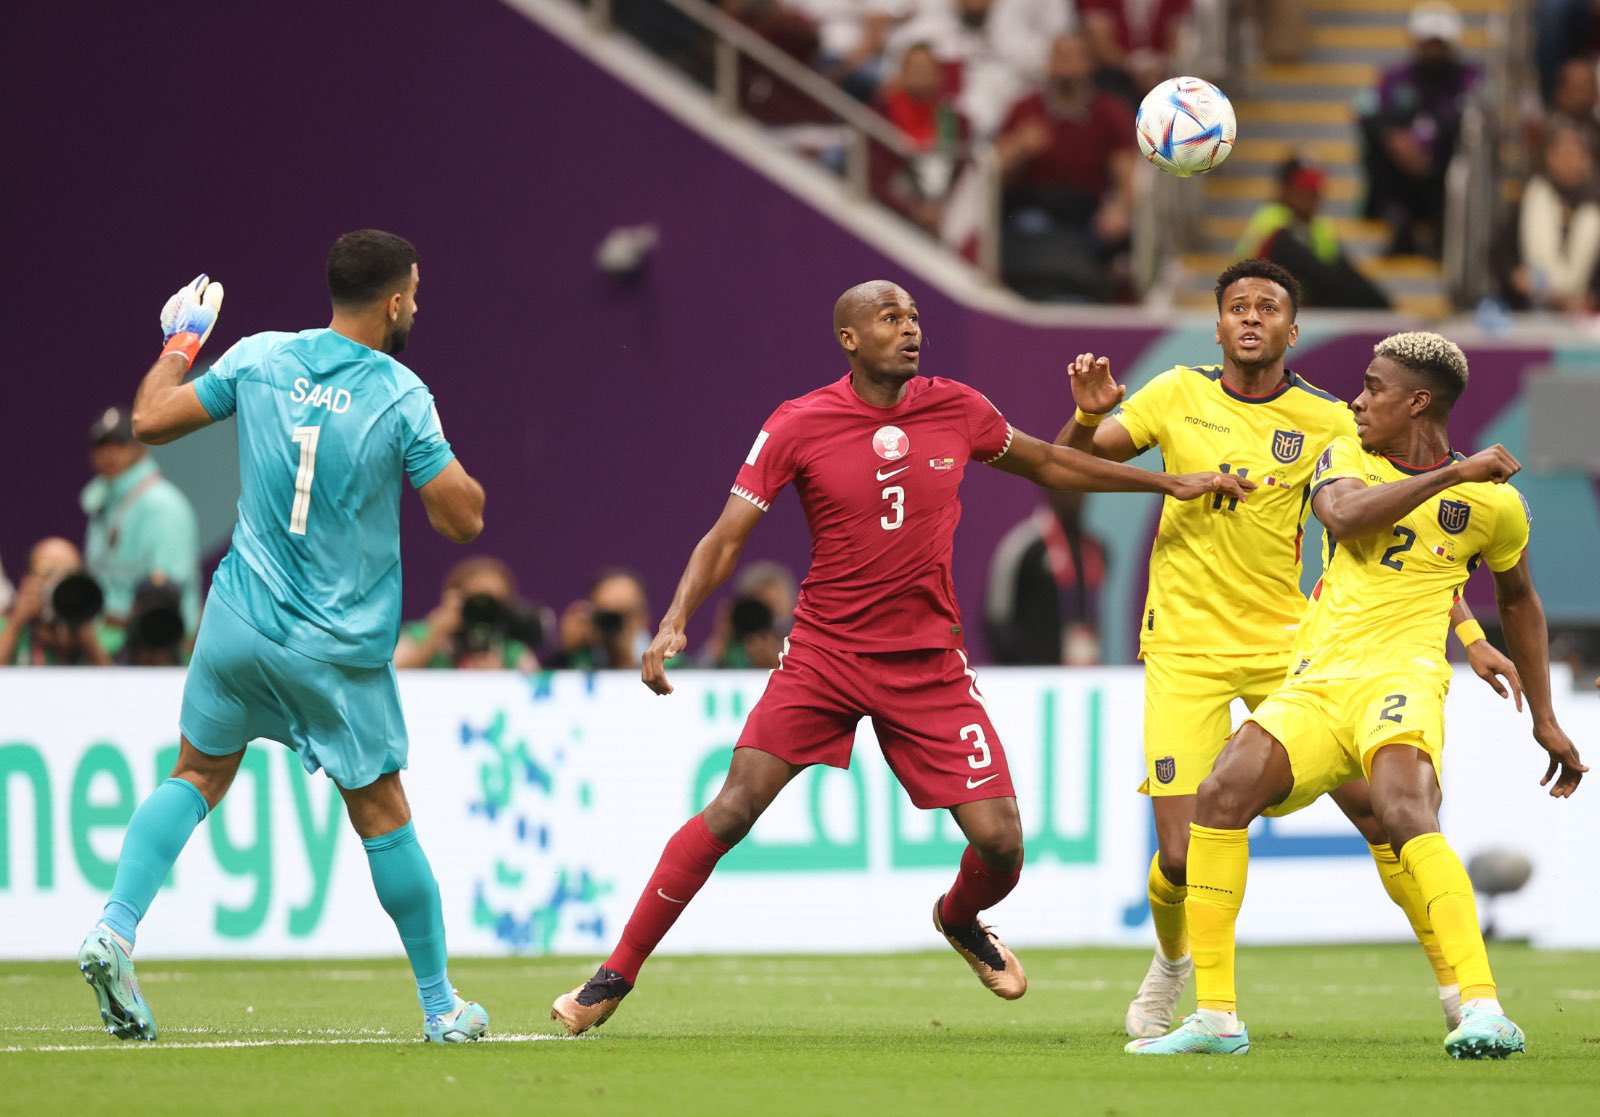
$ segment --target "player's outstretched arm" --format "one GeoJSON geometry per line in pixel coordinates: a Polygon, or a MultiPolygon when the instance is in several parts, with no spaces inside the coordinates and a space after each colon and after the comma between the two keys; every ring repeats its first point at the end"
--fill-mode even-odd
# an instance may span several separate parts
{"type": "Polygon", "coordinates": [[[1211,473],[1175,474],[1156,472],[1105,460],[1077,450],[1046,443],[1015,430],[1010,446],[1003,456],[989,463],[996,468],[1031,480],[1044,487],[1066,491],[1103,492],[1148,492],[1165,494],[1180,500],[1190,500],[1212,492],[1243,500],[1257,487],[1255,483],[1231,474],[1211,473]]]}
{"type": "Polygon", "coordinates": [[[423,501],[431,524],[440,534],[456,543],[472,542],[482,532],[485,495],[482,485],[469,475],[458,460],[452,460],[440,473],[417,491],[423,501]]]}
{"type": "Polygon", "coordinates": [[[1088,453],[1114,462],[1124,462],[1137,455],[1138,449],[1132,437],[1121,423],[1108,417],[1125,396],[1126,387],[1115,383],[1111,375],[1109,359],[1085,352],[1079,355],[1068,368],[1069,381],[1077,410],[1055,439],[1055,444],[1088,453]]]}
{"type": "Polygon", "coordinates": [[[762,510],[741,496],[731,495],[715,524],[696,546],[678,584],[671,604],[662,619],[656,636],[642,658],[642,681],[658,695],[670,694],[674,690],[666,678],[665,661],[680,653],[686,645],[685,631],[688,621],[709,596],[731,576],[749,536],[763,514],[762,510]]]}
{"type": "Polygon", "coordinates": [[[1339,542],[1378,532],[1387,532],[1400,520],[1427,500],[1455,485],[1470,482],[1506,483],[1520,468],[1520,463],[1501,445],[1497,444],[1468,458],[1429,472],[1386,483],[1367,485],[1353,478],[1336,478],[1317,488],[1313,500],[1313,511],[1329,536],[1339,542]]]}
{"type": "Polygon", "coordinates": [[[1511,660],[1488,642],[1482,628],[1463,598],[1457,597],[1450,612],[1450,624],[1467,653],[1469,665],[1475,674],[1503,698],[1512,698],[1519,713],[1523,710],[1523,695],[1520,676],[1511,660]]]}
{"type": "Polygon", "coordinates": [[[182,383],[199,350],[215,326],[225,291],[203,274],[169,298],[159,317],[166,343],[159,358],[144,376],[137,393],[131,420],[135,437],[147,444],[167,444],[214,421],[200,401],[193,386],[182,383]]]}
{"type": "Polygon", "coordinates": [[[1540,786],[1554,782],[1550,789],[1551,797],[1568,797],[1576,790],[1587,767],[1580,762],[1578,751],[1557,722],[1551,697],[1546,616],[1532,580],[1525,552],[1514,567],[1494,574],[1497,602],[1509,652],[1521,676],[1533,722],[1533,736],[1549,755],[1549,765],[1540,786]]]}

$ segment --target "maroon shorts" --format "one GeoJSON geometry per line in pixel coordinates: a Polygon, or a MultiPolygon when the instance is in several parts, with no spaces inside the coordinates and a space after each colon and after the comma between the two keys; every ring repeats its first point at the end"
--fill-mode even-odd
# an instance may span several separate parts
{"type": "Polygon", "coordinates": [[[875,654],[848,652],[794,640],[787,641],[780,667],[771,673],[766,689],[745,723],[736,747],[753,747],[796,765],[822,764],[848,769],[858,720],[870,717],[884,757],[911,800],[920,809],[949,807],[972,801],[1015,795],[1006,758],[964,653],[954,649],[875,654]]]}

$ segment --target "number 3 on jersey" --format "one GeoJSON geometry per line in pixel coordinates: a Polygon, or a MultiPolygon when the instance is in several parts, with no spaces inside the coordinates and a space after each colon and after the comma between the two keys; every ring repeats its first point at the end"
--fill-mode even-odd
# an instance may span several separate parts
{"type": "Polygon", "coordinates": [[[881,526],[884,530],[894,530],[902,526],[904,519],[905,490],[899,486],[889,486],[882,490],[881,497],[890,503],[888,512],[879,518],[881,526]]]}
{"type": "Polygon", "coordinates": [[[320,430],[319,426],[303,426],[294,429],[292,439],[300,448],[298,469],[295,484],[295,495],[291,511],[289,527],[290,533],[303,536],[307,534],[307,524],[311,500],[311,491],[315,473],[315,462],[320,430]]]}

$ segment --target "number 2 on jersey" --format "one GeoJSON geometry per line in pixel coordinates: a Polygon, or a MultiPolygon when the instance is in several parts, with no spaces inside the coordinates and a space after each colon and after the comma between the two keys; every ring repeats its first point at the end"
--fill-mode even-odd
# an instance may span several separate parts
{"type": "Polygon", "coordinates": [[[899,486],[888,486],[881,491],[881,498],[890,501],[889,513],[880,517],[881,527],[885,530],[894,530],[902,526],[904,519],[905,490],[899,486]]]}
{"type": "Polygon", "coordinates": [[[304,426],[293,429],[292,441],[300,446],[299,464],[295,482],[295,495],[291,511],[289,529],[291,533],[303,536],[307,534],[307,524],[311,500],[311,491],[315,473],[315,462],[320,430],[319,426],[304,426]]]}

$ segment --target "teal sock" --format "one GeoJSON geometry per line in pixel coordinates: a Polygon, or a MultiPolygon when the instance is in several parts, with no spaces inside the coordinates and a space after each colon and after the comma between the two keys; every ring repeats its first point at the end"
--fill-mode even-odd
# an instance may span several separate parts
{"type": "Polygon", "coordinates": [[[109,899],[99,920],[132,946],[135,942],[138,925],[196,826],[205,818],[210,808],[196,786],[180,778],[168,778],[142,803],[129,820],[109,899]]]}
{"type": "Polygon", "coordinates": [[[449,1013],[454,1007],[455,996],[447,974],[446,944],[439,889],[426,856],[417,840],[411,821],[393,832],[363,840],[375,889],[382,906],[395,922],[416,978],[423,1011],[430,1015],[449,1013]]]}

